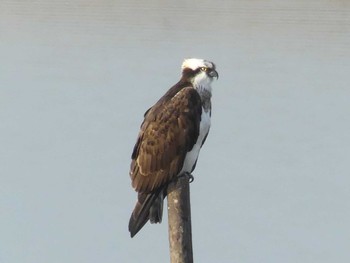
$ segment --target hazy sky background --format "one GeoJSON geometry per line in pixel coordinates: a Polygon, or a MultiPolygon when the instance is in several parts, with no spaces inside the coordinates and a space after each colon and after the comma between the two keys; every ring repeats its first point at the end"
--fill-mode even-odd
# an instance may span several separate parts
{"type": "Polygon", "coordinates": [[[127,225],[137,194],[132,190],[128,173],[131,153],[144,112],[172,85],[179,79],[182,60],[188,57],[199,57],[214,61],[220,74],[219,81],[213,85],[213,101],[212,128],[194,173],[195,179],[191,186],[193,242],[195,262],[237,262],[241,263],[350,262],[350,224],[350,104],[350,1],[344,1],[165,1],[42,1],[0,1],[0,263],[143,262],[168,262],[167,213],[161,225],[147,225],[133,240],[129,236],[127,225]]]}

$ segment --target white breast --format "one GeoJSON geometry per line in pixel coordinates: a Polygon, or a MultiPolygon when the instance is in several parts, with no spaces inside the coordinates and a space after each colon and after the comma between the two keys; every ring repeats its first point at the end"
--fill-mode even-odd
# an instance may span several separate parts
{"type": "Polygon", "coordinates": [[[192,173],[192,168],[196,161],[198,157],[201,146],[206,135],[209,131],[210,126],[211,122],[210,115],[210,111],[205,112],[203,108],[202,107],[202,112],[200,126],[200,130],[198,138],[195,145],[193,147],[191,151],[187,153],[182,170],[179,174],[186,172],[192,173]]]}

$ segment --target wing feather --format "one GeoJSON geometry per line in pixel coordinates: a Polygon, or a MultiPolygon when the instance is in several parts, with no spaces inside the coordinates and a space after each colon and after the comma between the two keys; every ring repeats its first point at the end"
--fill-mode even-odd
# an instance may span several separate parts
{"type": "Polygon", "coordinates": [[[200,97],[196,90],[191,87],[186,87],[178,91],[175,96],[162,98],[150,109],[145,113],[145,117],[140,130],[139,135],[132,154],[132,160],[130,170],[130,174],[132,181],[132,185],[136,191],[145,193],[150,192],[160,187],[168,182],[181,171],[184,161],[187,152],[191,150],[197,139],[199,132],[200,118],[202,109],[200,97]]]}

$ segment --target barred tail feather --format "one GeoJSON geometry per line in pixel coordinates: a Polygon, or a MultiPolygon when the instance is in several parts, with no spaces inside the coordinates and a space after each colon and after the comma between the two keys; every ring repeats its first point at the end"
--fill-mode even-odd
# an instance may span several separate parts
{"type": "Polygon", "coordinates": [[[129,221],[129,230],[131,237],[134,237],[141,229],[147,222],[149,219],[151,223],[161,223],[162,219],[163,207],[163,201],[165,197],[164,193],[167,191],[161,188],[153,193],[138,193],[138,200],[129,221]]]}

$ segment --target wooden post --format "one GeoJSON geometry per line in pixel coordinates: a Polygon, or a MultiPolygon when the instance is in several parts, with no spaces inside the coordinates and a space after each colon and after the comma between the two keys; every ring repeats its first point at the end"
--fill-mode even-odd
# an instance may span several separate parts
{"type": "Polygon", "coordinates": [[[191,226],[190,194],[189,183],[189,178],[186,176],[182,176],[175,180],[174,180],[169,184],[167,197],[168,203],[168,214],[170,255],[171,263],[193,263],[192,239],[191,226]]]}

